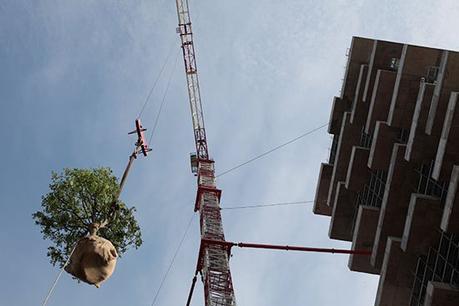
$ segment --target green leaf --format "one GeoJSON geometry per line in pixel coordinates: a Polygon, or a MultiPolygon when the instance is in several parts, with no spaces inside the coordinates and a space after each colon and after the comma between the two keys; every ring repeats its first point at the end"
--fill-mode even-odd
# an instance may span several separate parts
{"type": "Polygon", "coordinates": [[[101,223],[110,217],[110,209],[113,202],[118,206],[117,212],[107,226],[99,230],[98,235],[110,240],[116,248],[120,256],[131,247],[139,248],[142,243],[140,228],[134,216],[135,207],[128,208],[126,204],[114,198],[119,190],[118,181],[109,168],[82,169],[71,168],[65,168],[62,173],[52,172],[48,193],[42,196],[41,211],[35,212],[32,216],[36,224],[40,226],[44,239],[50,240],[52,244],[48,249],[47,255],[50,259],[51,264],[62,267],[77,241],[88,233],[89,226],[94,223],[101,223]]]}

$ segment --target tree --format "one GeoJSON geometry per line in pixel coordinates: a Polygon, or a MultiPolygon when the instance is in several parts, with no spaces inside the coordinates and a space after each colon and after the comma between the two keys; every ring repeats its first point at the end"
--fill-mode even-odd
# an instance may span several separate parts
{"type": "Polygon", "coordinates": [[[134,217],[135,207],[128,208],[122,201],[116,199],[119,192],[119,183],[110,168],[82,169],[66,169],[60,174],[53,171],[51,176],[50,191],[42,197],[42,210],[32,214],[36,224],[40,226],[44,239],[50,239],[53,243],[48,249],[47,255],[50,259],[51,264],[63,267],[77,241],[86,235],[95,227],[99,235],[111,241],[117,250],[118,254],[123,255],[131,245],[137,249],[142,243],[140,227],[134,217]]]}

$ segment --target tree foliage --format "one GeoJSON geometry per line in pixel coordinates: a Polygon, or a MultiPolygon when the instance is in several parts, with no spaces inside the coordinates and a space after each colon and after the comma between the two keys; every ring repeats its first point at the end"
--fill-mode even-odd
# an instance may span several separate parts
{"type": "Polygon", "coordinates": [[[42,197],[42,210],[33,214],[34,222],[40,226],[44,239],[49,239],[53,243],[48,249],[48,256],[52,264],[62,267],[70,254],[76,242],[81,238],[88,234],[90,227],[96,224],[101,224],[108,220],[108,225],[99,229],[98,235],[110,240],[116,248],[120,256],[131,246],[137,249],[142,243],[140,229],[134,217],[135,207],[128,208],[122,201],[115,199],[119,191],[118,181],[109,168],[83,169],[66,169],[61,173],[52,172],[49,192],[42,197]],[[116,207],[116,214],[111,213],[111,207],[116,207]]]}

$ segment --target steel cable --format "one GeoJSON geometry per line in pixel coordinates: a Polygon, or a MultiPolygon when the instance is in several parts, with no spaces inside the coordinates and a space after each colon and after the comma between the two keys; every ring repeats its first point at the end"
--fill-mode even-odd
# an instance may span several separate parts
{"type": "Polygon", "coordinates": [[[177,256],[182,246],[185,239],[190,228],[195,215],[194,216],[194,212],[189,221],[185,231],[177,247],[170,263],[167,269],[165,274],[164,274],[159,286],[152,301],[151,306],[154,306],[160,293],[162,288],[163,288],[164,283],[168,276],[174,263],[177,256]]]}
{"type": "Polygon", "coordinates": [[[54,281],[50,289],[49,290],[47,295],[44,300],[42,304],[42,306],[46,306],[49,300],[49,299],[53,292],[65,268],[68,264],[72,255],[76,248],[77,243],[75,243],[75,245],[69,255],[67,260],[60,270],[59,274],[58,275],[54,281]]]}
{"type": "Polygon", "coordinates": [[[230,210],[241,209],[260,208],[267,207],[282,206],[301,205],[303,205],[314,202],[313,200],[309,200],[307,201],[285,202],[276,203],[264,204],[256,204],[250,205],[236,206],[222,207],[219,209],[224,210],[230,210]]]}
{"type": "Polygon", "coordinates": [[[155,119],[150,138],[149,139],[148,144],[150,144],[156,130],[162,110],[166,100],[166,97],[168,93],[173,76],[176,70],[179,52],[180,48],[177,52],[173,68],[169,77],[164,94],[163,95],[159,109],[155,119]]]}
{"type": "Polygon", "coordinates": [[[231,172],[258,159],[259,159],[273,152],[294,142],[321,129],[328,125],[328,121],[327,123],[320,126],[290,140],[267,151],[263,153],[252,158],[245,162],[233,167],[218,174],[216,177],[219,177],[231,172]]]}
{"type": "Polygon", "coordinates": [[[170,56],[171,57],[173,49],[174,49],[175,41],[174,41],[171,46],[169,50],[169,52],[157,76],[152,87],[151,88],[146,98],[138,115],[138,118],[140,118],[144,111],[157,84],[166,66],[169,61],[170,56]]]}

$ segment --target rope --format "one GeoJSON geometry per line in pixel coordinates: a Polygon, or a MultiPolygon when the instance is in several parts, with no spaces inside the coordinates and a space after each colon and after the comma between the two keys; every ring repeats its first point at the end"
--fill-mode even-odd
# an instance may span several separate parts
{"type": "Polygon", "coordinates": [[[330,123],[327,123],[307,132],[288,141],[269,150],[263,153],[252,158],[245,162],[231,168],[215,176],[219,177],[231,172],[258,159],[259,159],[275,151],[292,143],[300,139],[317,131],[323,128],[329,124],[330,123]]]}
{"type": "Polygon", "coordinates": [[[264,204],[257,204],[251,205],[237,206],[223,207],[219,209],[224,210],[229,210],[242,209],[259,208],[268,207],[281,206],[300,205],[304,205],[308,203],[312,203],[314,202],[313,200],[309,200],[310,201],[285,202],[276,203],[264,204]]]}
{"type": "Polygon", "coordinates": [[[169,52],[157,76],[152,87],[151,88],[146,98],[140,111],[138,115],[138,118],[141,118],[140,117],[144,111],[155,88],[167,64],[174,48],[175,42],[174,40],[169,50],[169,52]]]}
{"type": "Polygon", "coordinates": [[[59,274],[58,275],[54,281],[50,289],[49,290],[47,295],[44,300],[42,304],[42,306],[46,306],[50,297],[52,294],[65,268],[68,264],[72,255],[76,248],[77,244],[76,243],[69,255],[67,260],[60,270],[59,274]]]}
{"type": "Polygon", "coordinates": [[[174,65],[174,66],[170,75],[168,81],[165,91],[163,95],[159,110],[156,116],[154,124],[152,130],[151,135],[148,142],[150,144],[156,130],[163,107],[165,103],[166,98],[171,82],[171,81],[176,70],[177,62],[180,49],[178,49],[175,60],[174,65]]]}
{"type": "Polygon", "coordinates": [[[191,225],[193,220],[194,220],[194,214],[193,214],[190,219],[188,223],[187,227],[181,239],[179,244],[176,249],[171,261],[166,272],[163,277],[152,301],[151,306],[154,306],[160,293],[166,279],[172,267],[186,237],[191,225]]]}

